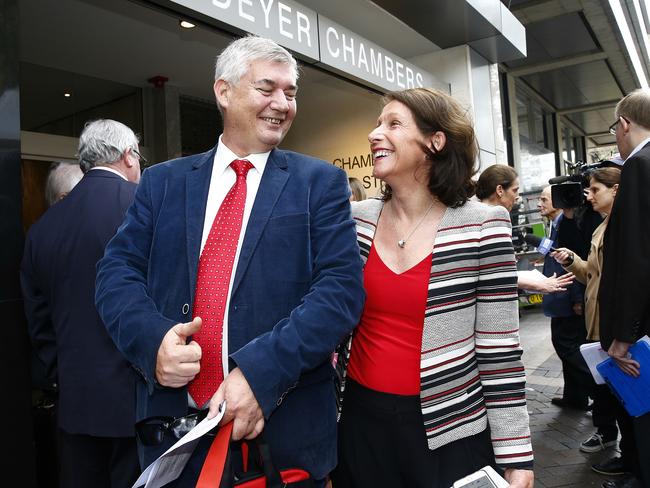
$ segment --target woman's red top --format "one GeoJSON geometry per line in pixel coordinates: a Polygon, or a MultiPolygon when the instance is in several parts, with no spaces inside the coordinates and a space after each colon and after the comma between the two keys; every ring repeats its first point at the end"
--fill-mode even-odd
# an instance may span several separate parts
{"type": "Polygon", "coordinates": [[[418,395],[420,391],[420,363],[423,326],[431,264],[431,253],[418,264],[398,275],[385,265],[372,245],[364,270],[364,285],[367,296],[360,322],[355,332],[347,374],[355,381],[368,388],[382,392],[403,395],[418,395]]]}

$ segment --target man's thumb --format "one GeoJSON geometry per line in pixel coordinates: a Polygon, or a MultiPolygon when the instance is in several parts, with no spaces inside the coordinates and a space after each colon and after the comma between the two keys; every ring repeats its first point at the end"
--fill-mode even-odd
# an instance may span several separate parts
{"type": "Polygon", "coordinates": [[[202,320],[200,317],[196,317],[190,322],[178,324],[174,327],[176,334],[184,339],[195,334],[200,330],[202,324],[202,320]]]}

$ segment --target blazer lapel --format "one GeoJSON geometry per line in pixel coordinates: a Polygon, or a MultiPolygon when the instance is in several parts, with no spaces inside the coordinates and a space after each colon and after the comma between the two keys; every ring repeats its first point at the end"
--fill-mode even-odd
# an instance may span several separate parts
{"type": "Polygon", "coordinates": [[[237,266],[236,274],[231,293],[231,297],[235,294],[244,276],[253,254],[266,225],[289,177],[285,156],[281,151],[274,149],[269,156],[248,222],[237,266]]]}
{"type": "Polygon", "coordinates": [[[197,274],[201,240],[204,224],[208,193],[216,148],[205,154],[194,163],[193,168],[186,176],[186,192],[185,199],[186,221],[186,244],[191,296],[193,302],[197,274]]]}

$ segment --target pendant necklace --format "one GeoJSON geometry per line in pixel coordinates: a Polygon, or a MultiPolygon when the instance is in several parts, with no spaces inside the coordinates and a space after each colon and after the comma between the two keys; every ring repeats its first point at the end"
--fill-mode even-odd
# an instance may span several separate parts
{"type": "MultiPolygon", "coordinates": [[[[413,234],[419,227],[423,222],[434,206],[435,200],[431,202],[429,207],[419,221],[411,231],[405,238],[398,240],[397,244],[400,249],[405,248],[407,242],[413,234]]],[[[395,215],[394,213],[393,211],[393,215],[395,215]]]]}

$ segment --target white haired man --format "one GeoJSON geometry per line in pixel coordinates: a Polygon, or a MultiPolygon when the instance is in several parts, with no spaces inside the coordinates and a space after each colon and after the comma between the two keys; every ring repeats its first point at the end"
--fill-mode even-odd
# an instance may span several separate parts
{"type": "Polygon", "coordinates": [[[94,305],[95,267],[104,252],[104,248],[123,220],[126,210],[133,200],[140,173],[140,161],[137,136],[127,126],[112,120],[97,120],[86,125],[80,137],[78,153],[80,165],[86,174],[62,201],[52,207],[29,229],[21,270],[21,281],[29,330],[35,354],[46,369],[48,377],[58,385],[58,438],[61,488],[110,487],[128,487],[137,479],[138,462],[134,428],[135,390],[136,375],[107,333],[94,305]]]}
{"type": "MultiPolygon", "coordinates": [[[[199,410],[213,418],[224,398],[227,406],[223,424],[233,420],[233,439],[252,438],[263,432],[278,468],[296,467],[308,470],[319,488],[336,462],[336,408],[330,355],[339,341],[357,324],[363,303],[361,268],[345,173],[323,161],[277,148],[296,117],[297,63],[286,50],[270,40],[250,36],[232,42],[217,59],[214,90],[225,128],[216,147],[209,152],[160,164],[146,171],[124,223],[98,266],[96,305],[112,337],[142,376],[138,386],[138,434],[142,447],[143,465],[147,465],[176,441],[181,432],[172,426],[188,425],[187,415],[199,410]],[[160,422],[159,415],[172,417],[170,422],[160,422]]],[[[201,441],[175,486],[194,487],[210,438],[201,441]]]]}

